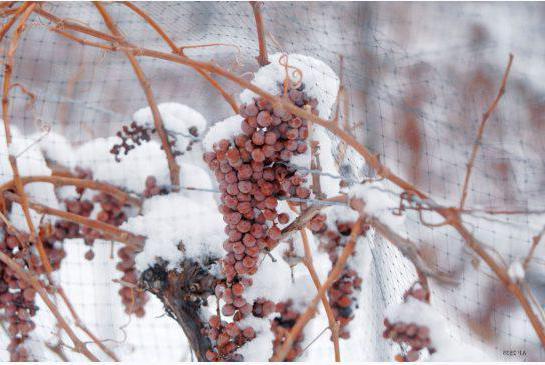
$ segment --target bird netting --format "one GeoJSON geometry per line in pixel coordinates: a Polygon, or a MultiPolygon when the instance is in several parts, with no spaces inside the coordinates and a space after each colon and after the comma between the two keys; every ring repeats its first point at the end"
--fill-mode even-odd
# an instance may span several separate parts
{"type": "Polygon", "coordinates": [[[3,27],[18,16],[2,41],[4,72],[4,122],[8,117],[13,140],[1,146],[2,251],[49,286],[47,296],[67,323],[65,327],[31,286],[4,267],[0,281],[0,359],[49,361],[89,359],[67,332],[67,325],[99,360],[202,361],[201,346],[212,346],[205,359],[243,360],[334,360],[332,340],[340,335],[340,359],[377,361],[426,359],[439,360],[544,360],[545,251],[540,243],[545,224],[545,111],[543,22],[545,7],[538,3],[418,3],[266,2],[262,5],[243,2],[140,2],[134,4],[162,28],[176,50],[133,7],[120,3],[102,3],[103,14],[93,3],[45,2],[32,8],[29,3],[11,2],[2,7],[3,27]],[[325,283],[362,219],[362,233],[340,279],[326,291],[337,322],[334,330],[322,305],[290,347],[283,346],[318,292],[309,275],[303,236],[286,228],[297,219],[297,211],[315,210],[307,230],[318,278],[325,283]],[[195,332],[161,293],[176,271],[192,270],[197,261],[196,282],[176,278],[186,301],[208,303],[198,316],[206,325],[195,332]],[[246,201],[238,194],[254,196],[247,201],[262,213],[269,240],[253,255],[254,226],[239,227],[239,218],[226,208],[228,195],[236,196],[235,207],[246,201]],[[276,112],[261,91],[283,96],[302,111],[276,112]],[[259,65],[260,46],[254,10],[261,15],[269,66],[259,65]],[[16,160],[31,204],[28,215],[10,160],[16,160]],[[239,261],[237,247],[225,244],[224,224],[243,233],[232,242],[243,242],[239,261]],[[246,185],[240,185],[239,153],[253,160],[246,185]],[[225,281],[222,288],[203,298],[208,274],[225,281]],[[35,247],[41,238],[54,271],[48,274],[35,247]],[[221,303],[224,318],[240,316],[235,322],[216,324],[212,318],[221,303]],[[220,267],[207,261],[224,256],[229,251],[234,262],[220,267]],[[236,145],[236,155],[224,170],[218,161],[236,145]],[[151,92],[165,126],[160,128],[146,91],[151,92]],[[290,186],[272,187],[281,175],[290,177],[290,186]],[[109,186],[74,185],[71,179],[103,183],[109,186]],[[222,185],[234,168],[236,188],[222,185]],[[330,128],[306,117],[309,113],[336,127],[330,128]],[[145,82],[135,74],[134,58],[145,75],[145,82]],[[256,164],[270,163],[271,178],[256,164]],[[55,285],[61,287],[73,307],[67,306],[55,285]],[[320,149],[308,164],[299,158],[320,149]],[[171,162],[180,166],[177,187],[171,162]],[[246,294],[237,294],[233,283],[243,285],[246,294]],[[26,27],[15,30],[27,14],[26,27]],[[251,136],[238,143],[237,133],[251,136]],[[173,269],[181,254],[186,260],[173,269]],[[221,140],[232,143],[222,151],[221,140]],[[32,247],[25,257],[25,241],[32,247]],[[251,81],[259,90],[247,90],[251,81]],[[241,277],[254,277],[252,285],[241,277]],[[27,225],[34,221],[35,234],[27,225]]]}

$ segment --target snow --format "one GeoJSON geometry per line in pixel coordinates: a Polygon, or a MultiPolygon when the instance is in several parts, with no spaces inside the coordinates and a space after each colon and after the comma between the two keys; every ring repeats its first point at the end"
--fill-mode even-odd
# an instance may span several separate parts
{"type": "MultiPolygon", "coordinates": [[[[76,164],[73,147],[67,139],[62,135],[53,131],[51,131],[37,143],[45,158],[54,162],[63,162],[63,165],[68,168],[74,168],[76,164]]],[[[39,135],[35,134],[29,138],[38,139],[39,135]]]]}
{"type": "MultiPolygon", "coordinates": [[[[0,184],[4,184],[13,179],[13,173],[9,158],[10,154],[17,157],[16,159],[20,177],[43,175],[50,175],[51,171],[47,165],[43,155],[37,145],[35,136],[23,136],[16,127],[11,127],[12,143],[8,149],[6,141],[4,128],[0,128],[0,184]]],[[[59,204],[55,194],[53,185],[49,183],[34,183],[25,185],[25,191],[30,200],[47,205],[53,208],[58,208],[59,204]]],[[[11,211],[8,217],[15,227],[21,231],[28,232],[28,226],[22,208],[19,204],[14,203],[11,211]]],[[[33,223],[37,227],[41,219],[41,215],[31,210],[30,215],[33,223]]]]}
{"type": "Polygon", "coordinates": [[[241,126],[241,122],[245,119],[238,115],[234,115],[214,124],[207,132],[203,140],[202,144],[205,151],[212,151],[213,144],[223,139],[231,140],[233,138],[237,135],[242,133],[241,126]]]}
{"type": "MultiPolygon", "coordinates": [[[[299,54],[289,54],[287,58],[288,60],[288,65],[298,68],[302,73],[302,80],[305,85],[305,93],[309,96],[317,99],[319,116],[323,118],[329,118],[339,87],[339,79],[333,70],[326,64],[322,61],[311,57],[299,54]]],[[[276,53],[269,56],[270,64],[260,68],[255,74],[252,83],[267,92],[273,94],[278,94],[278,82],[282,83],[285,78],[285,68],[280,64],[282,53],[276,53]]],[[[257,98],[256,94],[249,90],[244,90],[240,95],[240,99],[242,103],[247,103],[252,102],[253,98],[257,98]]],[[[293,79],[293,69],[289,69],[289,75],[293,79]]],[[[298,81],[296,76],[294,81],[298,81]]]]}
{"type": "Polygon", "coordinates": [[[169,262],[168,268],[172,270],[183,258],[191,258],[198,261],[206,258],[223,256],[222,243],[226,237],[223,228],[224,224],[220,214],[215,206],[202,204],[196,199],[189,198],[180,193],[172,193],[168,195],[155,196],[145,202],[142,210],[142,214],[131,218],[120,227],[122,228],[147,237],[143,251],[136,256],[136,266],[138,270],[144,271],[160,257],[169,262]],[[183,245],[183,253],[177,249],[180,241],[183,245]]]}
{"type": "Polygon", "coordinates": [[[142,192],[145,186],[145,181],[148,176],[154,176],[157,180],[157,185],[169,185],[170,181],[168,167],[164,152],[160,149],[160,144],[154,140],[143,144],[134,149],[127,155],[122,156],[120,162],[116,162],[114,156],[109,152],[112,146],[120,141],[118,137],[110,137],[108,138],[99,138],[88,142],[79,147],[75,152],[76,161],[79,166],[84,168],[88,168],[92,170],[94,179],[124,187],[133,192],[142,192]]]}
{"type": "Polygon", "coordinates": [[[338,205],[334,206],[328,207],[322,210],[322,213],[325,213],[326,217],[328,226],[332,228],[335,227],[336,222],[354,222],[358,218],[359,214],[354,210],[346,206],[339,206],[338,205]]]}
{"type": "MultiPolygon", "coordinates": [[[[157,105],[160,114],[165,128],[168,132],[174,134],[176,138],[176,149],[180,151],[184,151],[191,140],[195,138],[189,131],[191,127],[196,127],[199,137],[203,133],[207,125],[207,121],[199,112],[188,106],[183,104],[171,102],[161,103],[157,105]]],[[[133,120],[139,124],[152,128],[155,126],[150,106],[137,110],[133,115],[133,120]]]]}
{"type": "Polygon", "coordinates": [[[399,216],[393,214],[394,210],[399,208],[399,201],[393,200],[394,193],[389,191],[385,185],[378,181],[374,181],[355,185],[351,187],[348,192],[349,199],[359,199],[363,200],[365,204],[363,208],[364,213],[379,220],[381,222],[392,228],[398,228],[404,223],[405,219],[404,215],[399,216]]]}
{"type": "MultiPolygon", "coordinates": [[[[300,234],[298,233],[292,235],[284,241],[281,241],[278,245],[270,254],[277,260],[275,262],[267,255],[261,257],[258,271],[252,277],[253,285],[246,289],[243,296],[250,302],[258,298],[265,298],[274,302],[280,302],[292,299],[294,302],[294,308],[303,311],[316,293],[316,289],[309,275],[306,267],[300,262],[294,266],[293,262],[287,262],[283,256],[286,251],[290,249],[289,242],[293,243],[294,252],[298,257],[302,258],[304,254],[303,244],[300,234]]],[[[313,249],[313,261],[319,277],[323,282],[327,277],[328,272],[331,268],[331,264],[326,253],[317,250],[318,243],[310,232],[307,233],[309,244],[313,249]]]]}
{"type": "Polygon", "coordinates": [[[524,280],[525,275],[525,271],[522,263],[520,260],[516,260],[511,263],[508,270],[508,274],[511,280],[515,282],[519,282],[523,280],[524,280]]]}
{"type": "Polygon", "coordinates": [[[274,338],[274,336],[270,328],[271,325],[269,319],[262,319],[250,316],[239,322],[239,327],[243,329],[246,327],[250,326],[256,331],[256,338],[247,343],[236,351],[243,356],[245,362],[262,362],[266,361],[272,357],[273,351],[272,343],[274,338]]]}

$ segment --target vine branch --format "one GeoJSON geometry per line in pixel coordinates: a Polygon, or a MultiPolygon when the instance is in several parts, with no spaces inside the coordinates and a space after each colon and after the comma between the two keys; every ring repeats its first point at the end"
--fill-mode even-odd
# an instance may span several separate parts
{"type": "Polygon", "coordinates": [[[258,39],[259,54],[256,58],[260,66],[264,66],[269,64],[265,35],[264,24],[262,15],[261,10],[263,6],[263,2],[254,1],[250,1],[254,16],[255,20],[258,39]]]}

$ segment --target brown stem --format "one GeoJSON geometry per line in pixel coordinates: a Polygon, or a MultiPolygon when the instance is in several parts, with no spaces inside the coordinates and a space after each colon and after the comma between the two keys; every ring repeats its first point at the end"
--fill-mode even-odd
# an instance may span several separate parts
{"type": "Polygon", "coordinates": [[[59,357],[61,362],[68,362],[70,361],[63,351],[63,348],[60,342],[58,344],[54,345],[47,343],[45,345],[48,349],[59,357]]]}
{"type": "Polygon", "coordinates": [[[66,38],[76,42],[82,45],[83,46],[91,46],[97,48],[103,49],[109,51],[115,51],[118,49],[114,46],[100,43],[84,39],[62,30],[54,27],[51,30],[60,35],[66,38]]]}
{"type": "MultiPolygon", "coordinates": [[[[10,125],[9,102],[9,93],[11,88],[10,84],[14,66],[14,58],[20,38],[25,28],[27,20],[36,6],[36,2],[29,5],[22,14],[14,35],[10,42],[6,58],[3,87],[2,108],[2,114],[4,121],[5,135],[8,151],[12,142],[12,138],[10,125]]],[[[36,235],[36,231],[30,215],[27,196],[20,178],[20,174],[18,169],[16,157],[10,154],[8,158],[13,174],[13,179],[16,190],[20,197],[19,202],[22,208],[29,231],[30,235],[30,241],[35,242],[36,246],[45,269],[48,273],[52,271],[52,267],[45,251],[40,237],[36,235]]],[[[22,247],[28,248],[27,243],[22,247]]]]}
{"type": "MultiPolygon", "coordinates": [[[[133,248],[138,251],[141,251],[144,245],[145,237],[133,234],[109,224],[64,211],[56,209],[34,202],[29,202],[29,207],[38,213],[57,216],[65,220],[79,224],[99,231],[106,235],[106,239],[115,240],[133,248]]],[[[4,192],[4,196],[7,200],[19,203],[21,202],[21,198],[16,194],[9,192],[4,192]]]]}
{"type": "Polygon", "coordinates": [[[213,295],[217,279],[199,264],[185,259],[176,269],[168,271],[162,266],[156,265],[143,272],[140,279],[142,286],[155,295],[163,302],[167,314],[176,320],[184,332],[192,349],[195,353],[198,361],[207,361],[206,352],[212,348],[209,338],[201,333],[205,325],[201,313],[201,306],[208,296],[213,295]]]}
{"type": "Polygon", "coordinates": [[[99,359],[87,349],[87,347],[77,336],[72,330],[59,311],[55,304],[50,299],[46,291],[37,278],[30,273],[26,272],[18,263],[2,252],[0,250],[0,260],[7,266],[16,273],[19,278],[33,287],[38,293],[51,312],[55,317],[60,325],[74,344],[74,349],[86,356],[89,360],[97,362],[99,359]]]}
{"type": "Polygon", "coordinates": [[[255,1],[250,1],[254,15],[255,20],[258,39],[259,50],[259,54],[256,58],[260,66],[264,66],[269,64],[266,43],[265,37],[264,24],[261,9],[264,3],[255,1]]]}
{"type": "Polygon", "coordinates": [[[538,234],[532,238],[532,245],[527,256],[524,261],[523,265],[526,270],[528,266],[534,255],[534,253],[542,238],[545,234],[545,225],[538,234]]]}
{"type": "MultiPolygon", "coordinates": [[[[164,128],[163,121],[155,100],[150,84],[136,58],[133,54],[127,51],[124,51],[141,85],[153,115],[155,129],[160,138],[163,149],[165,152],[169,169],[171,182],[175,189],[180,186],[180,167],[177,163],[168,139],[168,136],[164,128]]],[[[123,42],[125,42],[125,40],[117,26],[102,4],[98,2],[94,2],[94,4],[103,18],[106,25],[112,34],[123,42]]]]}
{"type": "Polygon", "coordinates": [[[498,93],[492,103],[483,115],[481,120],[476,139],[474,143],[469,161],[467,164],[466,171],[459,208],[463,209],[467,197],[469,181],[471,176],[472,169],[480,146],[485,127],[487,122],[499,103],[500,100],[505,93],[507,81],[514,56],[509,53],[509,60],[506,69],[505,69],[498,93]]]}
{"type": "MultiPolygon", "coordinates": [[[[142,203],[140,199],[136,198],[112,185],[93,180],[59,176],[27,176],[20,178],[23,185],[29,184],[30,183],[45,182],[61,186],[68,185],[101,191],[113,197],[122,204],[128,203],[140,208],[142,203]]],[[[15,183],[13,179],[0,186],[0,193],[13,188],[15,183]]]]}
{"type": "Polygon", "coordinates": [[[19,17],[31,4],[30,2],[24,2],[23,5],[18,8],[17,9],[13,15],[4,25],[0,31],[0,41],[2,41],[4,37],[11,28],[15,22],[19,17]]]}
{"type": "MultiPolygon", "coordinates": [[[[306,226],[309,221],[320,212],[320,210],[326,207],[326,205],[320,205],[312,205],[300,213],[293,222],[283,229],[280,237],[278,241],[280,242],[294,232],[297,231],[306,226]]],[[[345,195],[339,195],[323,200],[329,202],[339,202],[346,203],[347,199],[345,195]]]]}
{"type": "MultiPolygon", "coordinates": [[[[341,362],[339,340],[339,326],[336,320],[327,297],[325,291],[321,297],[322,303],[328,319],[329,327],[332,333],[332,340],[334,347],[335,362],[341,362]]],[[[319,291],[321,287],[321,284],[313,263],[312,251],[311,251],[306,231],[303,227],[300,231],[303,243],[305,255],[303,262],[308,271],[317,290],[319,291]]]]}
{"type": "Polygon", "coordinates": [[[55,23],[59,26],[58,29],[68,29],[82,33],[104,40],[115,44],[115,43],[119,42],[119,39],[108,34],[69,20],[59,18],[48,12],[43,9],[41,5],[35,8],[34,12],[43,17],[55,23]]]}

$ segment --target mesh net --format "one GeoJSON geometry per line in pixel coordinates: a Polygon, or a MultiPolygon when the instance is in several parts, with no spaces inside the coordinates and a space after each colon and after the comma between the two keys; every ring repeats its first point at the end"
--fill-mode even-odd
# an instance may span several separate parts
{"type": "MultiPolygon", "coordinates": [[[[466,206],[476,210],[463,219],[474,234],[500,253],[507,264],[527,254],[532,239],[544,224],[543,214],[481,214],[478,210],[545,211],[544,117],[545,103],[543,84],[545,43],[539,41],[544,27],[545,6],[538,3],[511,4],[367,3],[278,2],[264,4],[263,13],[270,50],[299,53],[322,60],[338,72],[342,54],[348,108],[340,115],[356,138],[380,157],[385,165],[441,202],[454,205],[460,199],[466,166],[482,115],[496,93],[510,51],[516,56],[507,92],[487,126],[471,178],[466,206]]],[[[12,122],[26,135],[36,132],[45,123],[77,145],[97,137],[112,136],[134,111],[147,105],[146,98],[124,55],[80,45],[47,30],[52,24],[33,13],[16,54],[13,81],[24,86],[37,97],[32,107],[28,107],[29,97],[18,87],[10,92],[12,122]]],[[[454,287],[432,286],[432,300],[453,324],[453,337],[493,352],[493,356],[508,360],[545,360],[545,353],[529,322],[498,280],[476,262],[457,234],[445,227],[433,228],[424,226],[417,216],[408,214],[405,232],[421,244],[422,252],[438,268],[452,273],[461,284],[454,287]]],[[[152,297],[145,319],[128,318],[119,304],[116,263],[109,246],[96,246],[96,258],[89,264],[82,258],[86,249],[82,244],[65,245],[68,255],[57,275],[87,325],[117,348],[123,360],[189,360],[193,358],[177,324],[165,316],[160,302],[152,297]]],[[[225,44],[221,46],[185,50],[188,55],[200,60],[213,60],[239,75],[256,70],[257,43],[254,17],[248,3],[186,2],[144,2],[138,4],[156,20],[178,45],[225,44]]],[[[381,338],[383,307],[397,302],[415,279],[411,264],[379,237],[372,241],[372,269],[361,298],[367,314],[355,324],[365,328],[369,360],[389,360],[399,349],[381,338]]],[[[233,113],[215,89],[188,67],[142,56],[140,60],[158,102],[175,101],[190,105],[205,116],[211,125],[233,113]]],[[[162,39],[125,6],[108,3],[107,8],[130,43],[168,51],[162,39]]],[[[75,20],[107,32],[101,17],[90,3],[44,3],[44,8],[62,18],[75,20]]],[[[538,248],[525,277],[541,308],[545,299],[544,251],[538,248]]],[[[373,174],[366,166],[353,163],[351,155],[335,151],[345,177],[373,174]]],[[[57,330],[44,320],[30,340],[39,342],[52,337],[57,330]]],[[[227,92],[239,93],[237,85],[221,80],[227,92]]],[[[37,360],[57,360],[53,353],[45,350],[37,360]]],[[[0,346],[0,360],[10,358],[4,346],[0,346]]],[[[8,49],[4,40],[3,55],[8,49]]]]}

